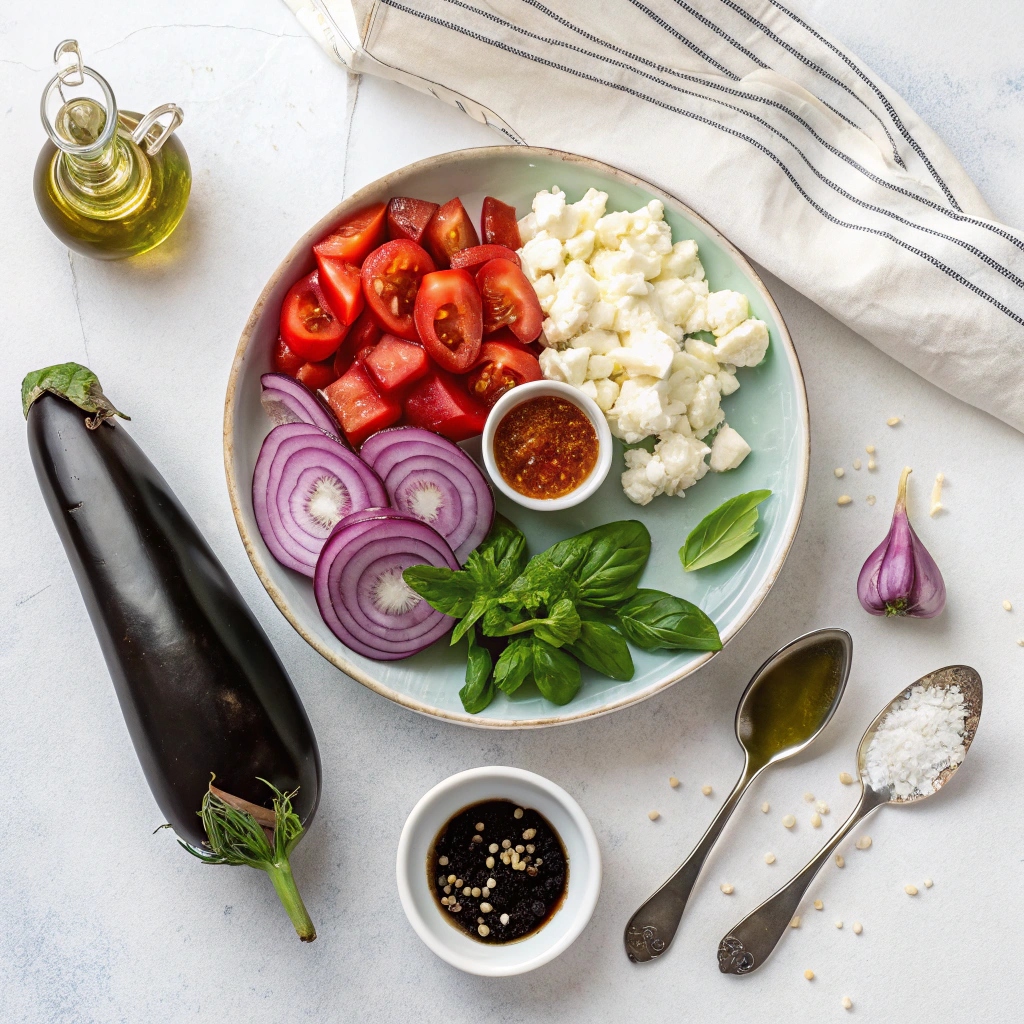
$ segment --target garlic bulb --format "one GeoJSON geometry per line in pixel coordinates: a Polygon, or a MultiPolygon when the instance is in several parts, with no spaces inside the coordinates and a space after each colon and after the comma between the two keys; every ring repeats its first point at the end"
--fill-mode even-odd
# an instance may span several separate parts
{"type": "Polygon", "coordinates": [[[885,539],[868,557],[860,573],[857,585],[858,597],[865,610],[874,615],[897,616],[903,615],[926,618],[937,616],[944,608],[946,595],[944,581],[937,565],[911,526],[906,508],[906,486],[911,469],[907,466],[901,475],[896,503],[890,529],[885,539]]]}

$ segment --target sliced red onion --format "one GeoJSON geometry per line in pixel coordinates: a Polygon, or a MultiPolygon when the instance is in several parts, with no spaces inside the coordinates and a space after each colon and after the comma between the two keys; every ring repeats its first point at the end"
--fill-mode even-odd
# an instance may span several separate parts
{"type": "Polygon", "coordinates": [[[281,564],[312,577],[320,551],[337,523],[351,513],[387,504],[387,494],[376,474],[357,456],[339,441],[311,423],[291,423],[274,427],[265,439],[256,463],[253,480],[253,505],[258,527],[270,551],[281,564]]]}
{"type": "Polygon", "coordinates": [[[401,575],[408,566],[421,564],[458,569],[458,561],[441,534],[414,517],[399,510],[382,508],[359,511],[338,522],[324,546],[314,572],[314,593],[322,618],[334,634],[349,648],[368,657],[386,661],[408,657],[428,647],[452,628],[456,620],[434,609],[408,586],[401,575]]]}
{"type": "Polygon", "coordinates": [[[360,457],[371,466],[384,483],[393,507],[407,512],[431,526],[446,539],[461,564],[484,539],[491,528],[494,511],[493,495],[485,477],[474,461],[454,443],[425,429],[408,426],[381,431],[370,437],[359,450],[360,457]]]}
{"type": "Polygon", "coordinates": [[[335,418],[324,402],[302,383],[282,373],[273,372],[261,375],[262,394],[260,403],[274,424],[303,423],[311,424],[339,438],[342,433],[335,418]]]}

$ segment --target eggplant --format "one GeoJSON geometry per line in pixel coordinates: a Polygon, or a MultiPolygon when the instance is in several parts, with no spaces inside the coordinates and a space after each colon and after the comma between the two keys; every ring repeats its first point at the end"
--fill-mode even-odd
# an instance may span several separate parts
{"type": "Polygon", "coordinates": [[[316,935],[292,877],[288,855],[313,820],[320,796],[321,768],[318,746],[302,703],[268,639],[217,558],[164,479],[115,416],[120,416],[89,369],[70,362],[26,376],[22,394],[32,460],[44,499],[70,561],[100,643],[134,747],[159,808],[185,848],[208,863],[248,864],[268,872],[301,938],[310,942],[316,935]]]}

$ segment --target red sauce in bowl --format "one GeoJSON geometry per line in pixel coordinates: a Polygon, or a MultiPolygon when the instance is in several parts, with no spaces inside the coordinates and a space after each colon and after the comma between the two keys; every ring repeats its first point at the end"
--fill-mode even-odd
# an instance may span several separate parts
{"type": "Polygon", "coordinates": [[[493,443],[495,463],[503,479],[518,493],[534,499],[556,499],[571,493],[585,481],[597,464],[599,449],[598,435],[588,416],[574,403],[558,396],[540,396],[515,405],[496,427],[493,443]]]}

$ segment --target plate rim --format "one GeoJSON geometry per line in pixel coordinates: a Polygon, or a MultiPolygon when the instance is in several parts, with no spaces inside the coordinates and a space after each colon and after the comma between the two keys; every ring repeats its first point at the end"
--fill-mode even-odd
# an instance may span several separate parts
{"type": "Polygon", "coordinates": [[[390,688],[306,631],[275,582],[252,540],[242,514],[242,500],[251,490],[251,485],[240,487],[234,471],[234,446],[233,427],[238,382],[252,337],[267,303],[268,296],[297,256],[308,246],[308,237],[325,230],[382,190],[390,179],[450,164],[486,160],[506,156],[546,158],[586,166],[629,185],[642,188],[655,197],[676,205],[709,236],[722,246],[752,281],[778,323],[782,347],[794,371],[805,442],[800,451],[799,498],[786,523],[782,547],[757,591],[748,600],[733,625],[721,636],[723,648],[754,616],[781,572],[795,541],[805,506],[810,466],[810,424],[806,385],[800,360],[787,325],[771,293],[746,257],[728,238],[674,194],[642,178],[598,160],[553,148],[512,145],[498,145],[450,151],[416,161],[384,174],[347,197],[301,235],[264,284],[243,329],[234,354],[228,380],[223,421],[224,462],[229,498],[235,523],[249,559],[259,579],[282,615],[308,644],[336,668],[379,695],[427,717],[483,729],[533,729],[572,724],[602,716],[642,702],[698,671],[720,652],[706,652],[677,671],[651,683],[641,690],[597,708],[564,716],[515,721],[477,716],[442,709],[390,688]]]}

